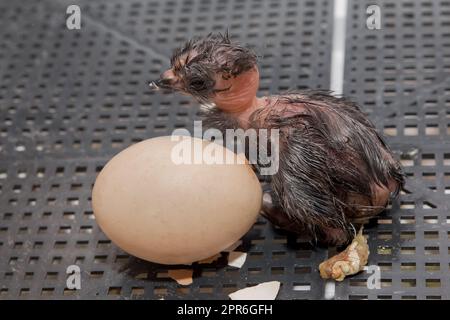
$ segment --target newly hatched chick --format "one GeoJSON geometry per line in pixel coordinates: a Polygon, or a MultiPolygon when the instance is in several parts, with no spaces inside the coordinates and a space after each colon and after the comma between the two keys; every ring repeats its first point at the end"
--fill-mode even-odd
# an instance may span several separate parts
{"type": "Polygon", "coordinates": [[[159,80],[153,83],[153,87],[175,90],[192,96],[202,103],[210,103],[216,107],[204,112],[203,126],[222,130],[240,128],[271,129],[276,128],[280,130],[279,147],[279,170],[271,178],[273,206],[265,208],[264,213],[269,220],[283,229],[299,233],[307,232],[320,241],[333,245],[340,245],[349,242],[354,234],[353,224],[363,222],[381,212],[386,206],[391,196],[396,196],[404,183],[404,176],[398,163],[371,123],[356,104],[346,99],[332,96],[328,91],[312,90],[262,97],[256,96],[259,85],[259,74],[256,55],[250,49],[230,41],[227,34],[211,34],[204,38],[193,39],[175,51],[171,60],[171,68],[162,74],[159,80]]]}

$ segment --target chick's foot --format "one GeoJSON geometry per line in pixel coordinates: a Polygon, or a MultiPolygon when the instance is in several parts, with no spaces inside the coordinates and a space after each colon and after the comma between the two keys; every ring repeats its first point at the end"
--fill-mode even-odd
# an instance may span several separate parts
{"type": "Polygon", "coordinates": [[[343,281],[346,276],[355,274],[361,271],[367,263],[369,254],[369,249],[366,238],[362,234],[362,227],[349,246],[343,251],[320,264],[319,267],[320,274],[323,279],[333,279],[337,281],[343,281]]]}

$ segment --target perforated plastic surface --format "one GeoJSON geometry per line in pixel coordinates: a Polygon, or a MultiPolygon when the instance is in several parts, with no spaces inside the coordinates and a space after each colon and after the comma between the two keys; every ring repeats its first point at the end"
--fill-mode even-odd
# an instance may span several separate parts
{"type": "Polygon", "coordinates": [[[185,97],[150,93],[147,86],[167,65],[170,51],[190,36],[228,29],[234,38],[253,45],[261,56],[262,83],[261,94],[304,87],[328,88],[331,35],[332,2],[326,1],[273,0],[269,1],[214,0],[154,1],[26,1],[16,2],[1,0],[0,6],[0,299],[106,298],[111,299],[145,298],[156,299],[208,299],[227,298],[228,293],[247,286],[270,280],[283,282],[278,299],[320,299],[323,295],[323,283],[316,270],[318,263],[326,257],[326,251],[312,246],[307,242],[275,232],[262,218],[244,239],[243,249],[250,255],[242,269],[227,267],[223,259],[216,264],[204,266],[194,265],[194,283],[188,287],[179,286],[167,276],[167,267],[150,264],[130,257],[112,244],[95,224],[90,202],[91,188],[97,174],[110,157],[131,144],[154,136],[170,134],[175,127],[191,127],[198,111],[197,104],[185,97]],[[82,30],[69,30],[65,28],[67,4],[80,4],[82,30]],[[81,290],[66,290],[66,268],[74,264],[78,265],[82,271],[81,290]]]}
{"type": "MultiPolygon", "coordinates": [[[[327,255],[327,251],[273,229],[262,218],[246,236],[241,249],[248,252],[248,258],[242,269],[227,267],[224,257],[213,265],[194,265],[194,283],[188,287],[179,286],[167,276],[167,267],[150,264],[131,257],[113,245],[99,229],[94,220],[90,203],[91,188],[97,173],[111,156],[133,143],[151,137],[170,134],[174,128],[191,126],[198,109],[196,103],[185,97],[150,93],[147,82],[157,77],[167,64],[171,49],[193,35],[229,29],[234,38],[253,45],[261,55],[262,94],[294,88],[328,88],[332,27],[332,1],[242,1],[237,0],[129,1],[0,1],[0,169],[0,299],[54,298],[159,299],[226,299],[228,292],[272,279],[283,282],[278,299],[323,299],[324,285],[317,272],[317,266],[327,255]],[[66,8],[68,4],[79,4],[82,12],[82,30],[65,29],[66,8]],[[66,290],[66,268],[73,264],[80,266],[82,273],[81,291],[66,290]]],[[[379,2],[382,12],[382,30],[367,30],[365,9],[378,1],[349,0],[344,91],[362,105],[402,159],[408,178],[406,190],[384,215],[376,219],[367,230],[371,251],[369,264],[381,266],[382,288],[369,290],[366,285],[368,274],[363,273],[336,285],[336,299],[449,299],[450,285],[450,138],[450,1],[387,0],[379,2]]]]}
{"type": "Polygon", "coordinates": [[[371,252],[369,263],[381,266],[381,290],[367,290],[366,285],[367,274],[363,273],[337,286],[336,292],[339,299],[450,299],[450,293],[450,97],[450,1],[369,1],[351,0],[348,8],[345,80],[345,93],[364,106],[379,129],[388,137],[387,141],[401,157],[408,178],[405,190],[387,213],[378,219],[378,226],[368,229],[371,252]],[[370,30],[366,28],[366,7],[378,3],[382,13],[382,30],[370,30]]]}

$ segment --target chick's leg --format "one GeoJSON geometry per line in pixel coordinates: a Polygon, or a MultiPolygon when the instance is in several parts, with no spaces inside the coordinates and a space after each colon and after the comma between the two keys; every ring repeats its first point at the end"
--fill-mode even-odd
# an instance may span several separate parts
{"type": "Polygon", "coordinates": [[[273,199],[270,193],[264,193],[263,198],[263,202],[261,214],[274,225],[284,230],[295,233],[300,234],[306,229],[298,223],[296,223],[286,215],[280,206],[273,199]]]}
{"type": "MultiPolygon", "coordinates": [[[[276,226],[284,230],[301,235],[309,234],[308,229],[306,226],[288,217],[281,207],[277,205],[276,201],[274,201],[269,193],[264,193],[262,209],[262,215],[276,226]]],[[[351,239],[351,234],[346,230],[340,228],[326,227],[321,227],[314,235],[321,244],[328,245],[339,246],[348,243],[351,239]]]]}

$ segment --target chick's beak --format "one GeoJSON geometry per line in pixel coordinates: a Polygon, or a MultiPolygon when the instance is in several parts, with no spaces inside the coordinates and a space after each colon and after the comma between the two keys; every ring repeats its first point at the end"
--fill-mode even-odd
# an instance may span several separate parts
{"type": "Polygon", "coordinates": [[[170,69],[161,74],[160,78],[156,80],[149,83],[149,87],[153,90],[160,90],[158,89],[168,90],[172,91],[176,89],[175,86],[177,81],[175,76],[172,70],[170,69]]]}

